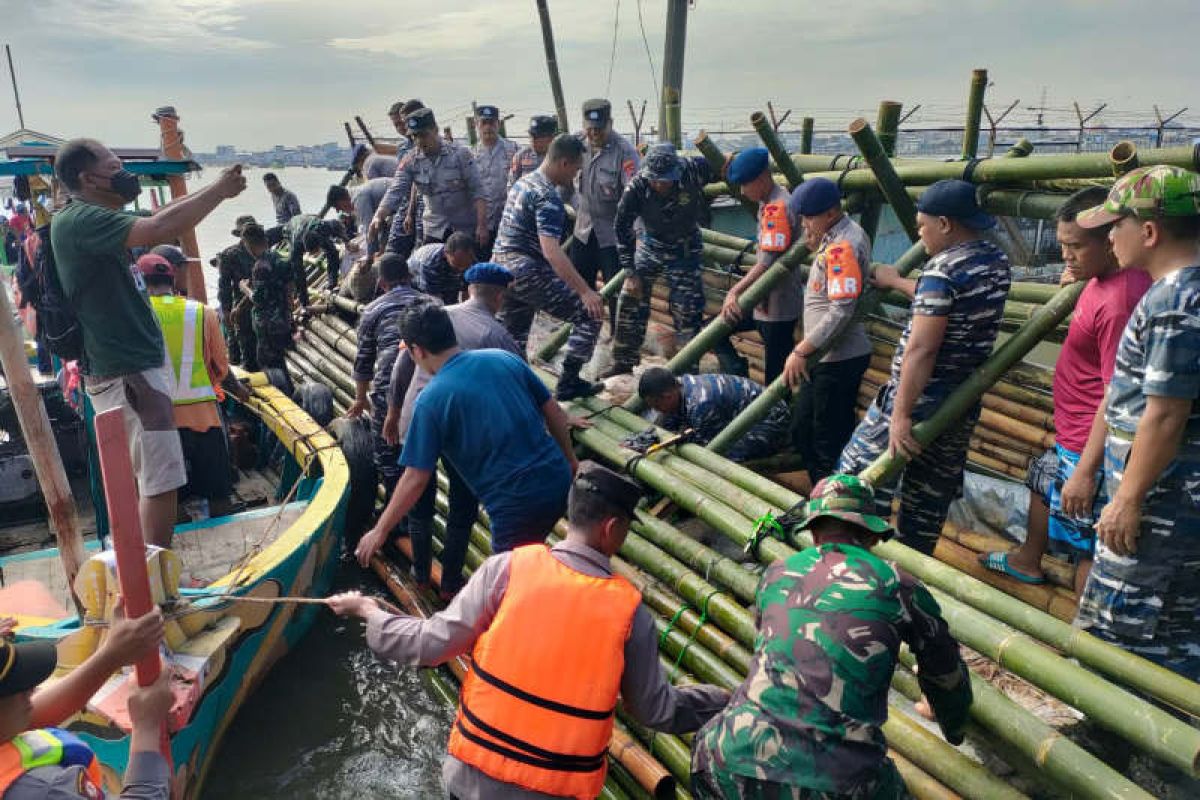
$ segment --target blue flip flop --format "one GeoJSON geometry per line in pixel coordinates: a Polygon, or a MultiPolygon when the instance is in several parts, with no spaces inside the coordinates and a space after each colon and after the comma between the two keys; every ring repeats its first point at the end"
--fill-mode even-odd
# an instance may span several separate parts
{"type": "Polygon", "coordinates": [[[1010,565],[1007,552],[991,552],[981,556],[979,560],[983,567],[1026,584],[1035,585],[1044,584],[1046,581],[1044,577],[1036,577],[1019,572],[1010,565]]]}

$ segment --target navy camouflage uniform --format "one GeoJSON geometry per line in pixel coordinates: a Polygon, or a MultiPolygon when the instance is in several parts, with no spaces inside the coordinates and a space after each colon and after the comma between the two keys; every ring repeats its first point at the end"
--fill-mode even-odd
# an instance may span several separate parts
{"type": "Polygon", "coordinates": [[[255,263],[251,278],[253,308],[251,312],[253,327],[256,339],[256,354],[259,369],[277,368],[286,369],[284,354],[291,342],[292,324],[290,297],[294,274],[291,264],[272,250],[267,250],[255,263]]]}
{"type": "Polygon", "coordinates": [[[249,303],[240,287],[240,281],[251,278],[255,259],[243,243],[239,242],[222,250],[217,256],[218,278],[218,297],[230,362],[244,366],[248,371],[256,371],[256,348],[253,327],[246,307],[235,315],[235,310],[240,303],[249,303]]]}
{"type": "Polygon", "coordinates": [[[618,204],[615,222],[619,266],[630,271],[641,283],[640,297],[632,297],[623,290],[619,299],[613,349],[614,367],[627,372],[637,364],[650,313],[652,288],[654,281],[664,275],[669,289],[669,304],[678,344],[686,344],[701,327],[705,300],[701,270],[702,243],[700,225],[706,210],[703,187],[716,178],[704,157],[677,158],[680,169],[680,177],[668,195],[662,196],[655,192],[647,175],[639,174],[630,181],[618,204]],[[640,218],[643,230],[635,236],[634,222],[640,218]]]}
{"type": "MultiPolygon", "coordinates": [[[[881,728],[888,716],[888,692],[902,643],[907,643],[919,663],[919,681],[949,739],[959,740],[972,699],[969,674],[935,600],[920,582],[863,547],[847,543],[828,543],[802,551],[768,566],[756,594],[755,611],[757,634],[754,656],[746,678],[724,709],[696,734],[692,763],[692,791],[697,798],[728,800],[785,800],[889,800],[910,796],[889,756],[881,728]]],[[[810,509],[823,500],[815,499],[808,504],[812,516],[830,516],[810,509]]],[[[850,476],[834,476],[831,480],[854,481],[850,476]]]]}
{"type": "Polygon", "coordinates": [[[479,174],[483,196],[487,205],[487,226],[490,233],[490,244],[477,243],[477,255],[479,261],[490,261],[498,228],[502,219],[509,186],[508,179],[512,164],[518,150],[518,145],[514,142],[500,136],[492,147],[487,149],[482,142],[471,148],[479,174]]]}
{"type": "MultiPolygon", "coordinates": [[[[416,186],[417,196],[424,201],[421,215],[422,231],[417,243],[443,242],[455,231],[474,234],[476,227],[475,201],[484,199],[483,189],[479,173],[470,150],[456,143],[439,140],[439,152],[429,157],[417,147],[412,147],[399,162],[392,190],[403,198],[408,198],[412,187],[416,186]]],[[[397,211],[397,220],[403,216],[397,211]]]]}
{"type": "MultiPolygon", "coordinates": [[[[692,428],[696,441],[706,445],[763,392],[763,386],[747,378],[722,374],[686,374],[679,377],[681,396],[681,403],[678,413],[666,416],[661,422],[662,427],[679,432],[692,428]]],[[[787,444],[790,416],[788,404],[781,400],[773,404],[768,414],[723,454],[732,461],[742,461],[774,455],[787,444]]]]}
{"type": "Polygon", "coordinates": [[[544,156],[537,153],[530,144],[519,148],[514,155],[510,163],[507,181],[507,185],[509,189],[522,177],[536,170],[542,163],[544,156]]]}
{"type": "Polygon", "coordinates": [[[409,256],[408,264],[413,286],[428,295],[440,299],[446,306],[457,303],[466,286],[463,275],[455,270],[445,257],[445,245],[441,243],[430,243],[418,248],[409,256]]]}
{"type": "MultiPolygon", "coordinates": [[[[991,353],[1000,325],[1011,278],[1009,260],[997,246],[981,238],[952,247],[931,258],[917,282],[911,309],[913,316],[946,316],[948,322],[932,373],[912,411],[913,423],[929,418],[943,402],[991,353]]],[[[901,507],[896,524],[902,542],[927,554],[934,549],[952,502],[960,491],[970,436],[981,410],[978,402],[967,414],[905,466],[899,484],[901,507]]],[[[837,468],[838,473],[858,474],[889,448],[889,425],[912,325],[911,319],[896,346],[889,382],[882,387],[842,453],[837,468]]],[[[875,486],[880,516],[890,517],[893,489],[875,486]]]]}
{"type": "Polygon", "coordinates": [[[1144,498],[1135,554],[1121,557],[1097,540],[1095,560],[1080,602],[1077,623],[1095,635],[1200,682],[1200,402],[1200,265],[1184,268],[1153,283],[1133,312],[1121,339],[1105,412],[1108,429],[1105,445],[1104,476],[1109,497],[1113,497],[1123,477],[1135,433],[1150,396],[1191,399],[1192,405],[1177,453],[1144,498]]]}
{"type": "Polygon", "coordinates": [[[382,431],[388,408],[388,390],[401,339],[397,319],[404,310],[422,301],[428,301],[428,297],[410,286],[400,284],[367,305],[361,312],[357,329],[357,349],[352,378],[356,381],[371,381],[368,397],[371,408],[370,424],[374,443],[375,466],[389,496],[393,490],[402,472],[399,462],[400,446],[387,443],[383,438],[382,431]]]}
{"type": "Polygon", "coordinates": [[[566,224],[566,213],[560,194],[540,170],[519,179],[509,193],[493,254],[494,260],[512,271],[514,279],[508,290],[500,319],[522,351],[526,350],[531,325],[536,312],[540,310],[573,325],[566,347],[566,356],[581,363],[591,358],[602,324],[590,316],[578,294],[557,275],[542,253],[539,235],[560,239],[566,224]]]}

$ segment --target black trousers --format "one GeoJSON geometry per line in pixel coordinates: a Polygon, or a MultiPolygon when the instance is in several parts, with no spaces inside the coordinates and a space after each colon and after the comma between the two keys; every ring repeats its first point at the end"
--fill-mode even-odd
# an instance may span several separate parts
{"type": "Polygon", "coordinates": [[[840,361],[810,364],[809,369],[811,380],[804,382],[795,397],[793,412],[793,441],[795,450],[802,456],[804,465],[814,483],[834,472],[841,453],[854,431],[857,421],[856,410],[858,389],[870,361],[870,354],[840,361]]]}
{"type": "MultiPolygon", "coordinates": [[[[572,241],[568,255],[574,266],[589,288],[597,288],[596,283],[599,274],[605,283],[612,279],[620,270],[616,246],[603,247],[599,245],[597,236],[593,233],[586,245],[577,239],[572,241]]],[[[609,324],[612,331],[616,330],[617,293],[607,301],[609,316],[609,324]]]]}
{"type": "MultiPolygon", "coordinates": [[[[795,345],[794,334],[797,320],[771,321],[754,320],[747,313],[730,334],[754,330],[758,331],[764,343],[764,381],[768,386],[781,374],[788,355],[795,345]]],[[[737,358],[738,354],[728,337],[718,342],[713,348],[713,352],[720,357],[730,357],[737,358]]]]}

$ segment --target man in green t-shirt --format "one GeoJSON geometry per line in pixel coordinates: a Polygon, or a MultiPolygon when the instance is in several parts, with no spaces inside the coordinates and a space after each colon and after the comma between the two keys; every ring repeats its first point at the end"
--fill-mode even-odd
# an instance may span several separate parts
{"type": "Polygon", "coordinates": [[[143,217],[123,209],[141,193],[139,181],[106,146],[92,139],[74,139],[61,146],[55,158],[55,173],[72,200],[52,218],[51,242],[61,284],[82,328],[84,353],[81,365],[86,389],[97,413],[120,406],[124,408],[133,464],[138,478],[141,522],[147,542],[169,547],[176,515],[176,489],[187,481],[173,410],[171,388],[162,334],[129,250],[176,241],[184,231],[192,229],[224,200],[236,196],[247,186],[239,165],[227,169],[208,187],[170,203],[152,215],[143,217]]]}

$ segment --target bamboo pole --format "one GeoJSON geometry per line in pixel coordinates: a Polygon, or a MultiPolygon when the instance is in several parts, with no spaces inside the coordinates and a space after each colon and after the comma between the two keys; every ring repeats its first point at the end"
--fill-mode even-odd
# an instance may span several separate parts
{"type": "Polygon", "coordinates": [[[984,105],[984,98],[988,82],[988,74],[986,69],[975,69],[972,73],[964,129],[964,137],[962,145],[962,160],[974,159],[977,155],[981,121],[984,105]]]}
{"type": "Polygon", "coordinates": [[[1109,154],[1110,161],[1112,165],[1112,173],[1114,177],[1121,177],[1139,166],[1136,144],[1131,141],[1124,140],[1114,145],[1109,154]]]}
{"type": "Polygon", "coordinates": [[[894,157],[898,136],[898,130],[903,106],[900,102],[885,100],[881,102],[878,110],[876,128],[879,140],[885,154],[889,159],[894,157]]]}
{"type": "Polygon", "coordinates": [[[801,132],[799,150],[800,154],[812,154],[814,127],[814,118],[807,116],[802,118],[801,123],[801,132]]]}
{"type": "MultiPolygon", "coordinates": [[[[726,167],[726,160],[724,155],[716,144],[710,139],[705,131],[701,131],[694,141],[695,148],[706,158],[715,175],[724,175],[726,167]]],[[[756,205],[744,197],[739,187],[733,184],[726,184],[728,193],[742,205],[743,209],[753,217],[757,218],[758,209],[756,205]]]]}
{"type": "MultiPolygon", "coordinates": [[[[536,352],[534,358],[540,361],[550,361],[559,350],[565,345],[569,338],[573,328],[572,324],[564,321],[536,352]]],[[[629,269],[622,269],[602,287],[599,293],[602,299],[608,300],[618,293],[629,273],[629,269]]]]}
{"type": "Polygon", "coordinates": [[[870,166],[879,183],[882,193],[892,207],[899,221],[912,242],[917,242],[916,207],[897,175],[882,144],[865,119],[859,118],[850,124],[848,131],[870,166]]]}
{"type": "Polygon", "coordinates": [[[66,582],[80,618],[84,616],[84,609],[74,589],[75,578],[86,556],[70,486],[44,404],[32,377],[22,340],[6,287],[0,285],[0,360],[8,393],[15,408],[22,435],[27,447],[52,526],[66,582]]]}
{"type": "Polygon", "coordinates": [[[752,126],[761,139],[785,178],[789,189],[793,189],[803,181],[803,177],[787,152],[777,132],[768,119],[761,111],[756,111],[751,114],[750,121],[752,126]]]}
{"type": "Polygon", "coordinates": [[[1047,583],[1035,585],[1021,582],[988,569],[978,562],[978,553],[943,535],[936,545],[934,557],[966,574],[997,587],[1037,609],[1050,614],[1068,623],[1072,622],[1076,614],[1076,604],[1073,593],[1047,583]]]}
{"type": "MultiPolygon", "coordinates": [[[[181,247],[187,259],[187,296],[202,303],[207,303],[207,291],[204,279],[199,249],[194,228],[189,228],[181,233],[179,238],[181,247]]],[[[179,119],[173,109],[162,108],[153,115],[160,129],[162,153],[168,159],[180,161],[185,159],[182,133],[178,128],[179,119]]],[[[173,201],[187,195],[186,183],[182,175],[169,175],[168,181],[173,201]]]]}
{"type": "Polygon", "coordinates": [[[544,48],[546,62],[556,109],[560,131],[565,132],[571,130],[569,123],[561,80],[559,72],[552,25],[549,13],[547,0],[537,0],[536,4],[538,13],[544,48]]]}

